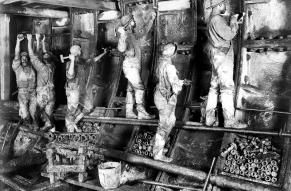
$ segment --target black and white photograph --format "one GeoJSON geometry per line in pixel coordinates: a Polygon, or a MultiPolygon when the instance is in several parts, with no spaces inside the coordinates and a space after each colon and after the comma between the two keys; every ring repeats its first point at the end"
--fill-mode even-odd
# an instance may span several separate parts
{"type": "Polygon", "coordinates": [[[291,191],[291,0],[0,0],[0,191],[184,191],[291,191]]]}

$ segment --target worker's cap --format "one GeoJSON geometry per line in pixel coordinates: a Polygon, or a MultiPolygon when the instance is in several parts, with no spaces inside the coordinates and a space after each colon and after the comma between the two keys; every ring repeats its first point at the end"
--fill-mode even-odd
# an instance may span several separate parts
{"type": "Polygon", "coordinates": [[[128,24],[133,18],[133,16],[131,15],[126,15],[122,17],[121,20],[121,25],[124,26],[128,24]]]}
{"type": "Polygon", "coordinates": [[[77,55],[81,53],[81,47],[78,45],[73,45],[72,47],[71,45],[70,52],[70,53],[76,56],[77,55]]]}
{"type": "Polygon", "coordinates": [[[165,55],[172,55],[176,52],[177,48],[177,45],[173,43],[169,43],[167,44],[163,47],[162,48],[162,53],[165,55]]]}
{"type": "Polygon", "coordinates": [[[28,57],[28,53],[26,52],[21,52],[20,55],[21,57],[24,56],[28,57]]]}
{"type": "Polygon", "coordinates": [[[212,8],[220,4],[221,3],[225,2],[227,0],[210,0],[209,3],[210,1],[210,5],[206,8],[208,9],[212,8]]]}

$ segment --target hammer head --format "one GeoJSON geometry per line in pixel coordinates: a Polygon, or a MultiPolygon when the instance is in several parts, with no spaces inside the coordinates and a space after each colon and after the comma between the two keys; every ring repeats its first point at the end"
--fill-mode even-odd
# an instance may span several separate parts
{"type": "Polygon", "coordinates": [[[64,57],[61,53],[60,58],[61,62],[64,63],[64,57]]]}

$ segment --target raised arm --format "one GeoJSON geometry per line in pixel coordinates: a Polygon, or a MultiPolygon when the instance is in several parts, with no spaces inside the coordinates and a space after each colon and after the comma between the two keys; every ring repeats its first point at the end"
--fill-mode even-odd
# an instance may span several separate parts
{"type": "Polygon", "coordinates": [[[147,18],[146,21],[147,24],[148,22],[148,25],[146,25],[146,32],[145,30],[146,34],[150,31],[151,27],[152,29],[153,22],[156,17],[156,15],[155,11],[151,11],[151,12],[147,18]]]}
{"type": "Polygon", "coordinates": [[[40,61],[40,60],[34,53],[32,49],[32,36],[31,34],[27,34],[28,46],[28,51],[30,58],[31,63],[35,69],[35,70],[39,72],[42,71],[43,73],[43,70],[45,67],[44,63],[40,61]]]}
{"type": "Polygon", "coordinates": [[[98,56],[94,58],[94,62],[96,62],[100,60],[107,52],[107,49],[104,49],[104,52],[99,55],[98,56]]]}
{"type": "Polygon", "coordinates": [[[45,36],[44,34],[42,41],[42,49],[43,53],[46,53],[47,52],[45,44],[45,36]]]}
{"type": "Polygon", "coordinates": [[[28,50],[29,56],[35,56],[32,48],[32,35],[31,34],[27,34],[28,46],[28,50]]]}
{"type": "Polygon", "coordinates": [[[25,39],[24,38],[23,34],[19,34],[18,33],[17,38],[15,49],[15,55],[14,59],[17,60],[21,57],[19,57],[20,53],[20,42],[25,39]]]}
{"type": "Polygon", "coordinates": [[[119,26],[118,31],[120,34],[120,36],[118,42],[118,50],[121,52],[125,52],[127,47],[126,41],[127,37],[126,32],[124,28],[125,27],[120,27],[119,26]]]}
{"type": "Polygon", "coordinates": [[[20,64],[20,43],[23,39],[24,41],[24,36],[22,34],[18,34],[17,37],[17,39],[15,49],[15,54],[14,59],[12,65],[12,67],[14,71],[18,68],[19,68],[20,64]]]}
{"type": "Polygon", "coordinates": [[[37,44],[36,42],[36,53],[40,56],[41,55],[40,46],[40,34],[35,34],[37,44]]]}
{"type": "Polygon", "coordinates": [[[68,62],[66,71],[66,75],[68,79],[73,79],[75,76],[75,56],[72,54],[69,55],[70,62],[68,62]]]}

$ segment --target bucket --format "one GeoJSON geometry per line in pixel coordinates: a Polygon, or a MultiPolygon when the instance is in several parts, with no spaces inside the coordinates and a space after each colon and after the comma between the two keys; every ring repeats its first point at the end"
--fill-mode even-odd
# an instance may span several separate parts
{"type": "Polygon", "coordinates": [[[98,165],[99,180],[101,185],[104,189],[111,189],[118,188],[118,187],[120,184],[121,170],[121,166],[120,162],[108,162],[98,165]]]}

